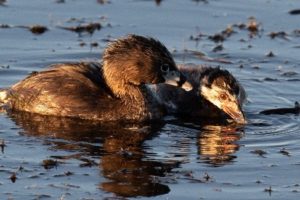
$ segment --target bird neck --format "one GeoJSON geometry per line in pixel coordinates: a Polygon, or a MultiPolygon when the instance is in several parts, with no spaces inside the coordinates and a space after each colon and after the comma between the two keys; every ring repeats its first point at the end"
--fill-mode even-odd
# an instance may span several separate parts
{"type": "Polygon", "coordinates": [[[131,110],[132,114],[131,118],[143,118],[148,115],[148,110],[149,110],[147,106],[148,101],[145,93],[143,90],[143,85],[140,85],[131,83],[127,80],[127,76],[131,76],[125,71],[121,71],[120,73],[120,68],[117,66],[113,66],[105,65],[105,61],[104,63],[103,68],[103,73],[106,83],[111,90],[115,97],[116,97],[122,101],[124,106],[128,109],[126,110],[131,110]]]}
{"type": "Polygon", "coordinates": [[[103,76],[106,82],[106,83],[116,97],[121,98],[125,96],[131,96],[133,97],[140,94],[138,94],[139,89],[138,85],[134,85],[129,83],[127,76],[131,76],[126,71],[122,70],[123,66],[120,66],[120,63],[112,61],[104,61],[103,64],[103,76]]]}

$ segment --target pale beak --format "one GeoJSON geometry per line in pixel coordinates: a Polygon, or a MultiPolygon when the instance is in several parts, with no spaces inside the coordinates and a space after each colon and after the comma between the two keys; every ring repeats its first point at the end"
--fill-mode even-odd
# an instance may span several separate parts
{"type": "Polygon", "coordinates": [[[239,105],[238,101],[232,101],[228,102],[228,101],[222,105],[222,110],[227,114],[236,122],[240,124],[246,124],[247,122],[246,120],[243,112],[240,105],[239,105]]]}
{"type": "Polygon", "coordinates": [[[165,83],[171,85],[182,88],[183,89],[186,91],[189,91],[193,89],[193,86],[187,80],[183,74],[178,71],[170,71],[164,76],[165,80],[165,83]]]}

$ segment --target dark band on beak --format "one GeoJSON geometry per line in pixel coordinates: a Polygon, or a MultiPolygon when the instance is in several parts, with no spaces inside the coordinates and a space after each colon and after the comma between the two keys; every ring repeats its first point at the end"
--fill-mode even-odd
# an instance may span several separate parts
{"type": "Polygon", "coordinates": [[[186,77],[182,75],[182,73],[180,73],[180,79],[178,83],[178,87],[182,87],[182,85],[188,80],[185,78],[186,77]]]}

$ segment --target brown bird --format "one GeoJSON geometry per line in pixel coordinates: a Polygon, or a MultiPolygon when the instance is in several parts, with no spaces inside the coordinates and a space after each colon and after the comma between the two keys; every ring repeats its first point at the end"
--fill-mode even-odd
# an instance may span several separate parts
{"type": "Polygon", "coordinates": [[[145,84],[151,84],[166,83],[187,89],[191,89],[191,85],[186,80],[184,76],[178,70],[170,53],[162,43],[152,38],[135,35],[130,35],[110,43],[103,53],[103,63],[89,62],[54,64],[44,71],[33,73],[23,80],[17,83],[10,88],[0,91],[0,101],[6,109],[24,111],[37,114],[79,118],[91,120],[110,121],[124,120],[128,121],[143,121],[161,118],[163,110],[149,90],[147,90],[145,84]]]}

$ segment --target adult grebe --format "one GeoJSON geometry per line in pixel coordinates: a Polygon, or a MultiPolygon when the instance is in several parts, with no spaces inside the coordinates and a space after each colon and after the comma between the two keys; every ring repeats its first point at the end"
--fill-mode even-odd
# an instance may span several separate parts
{"type": "Polygon", "coordinates": [[[135,35],[130,35],[110,43],[104,52],[102,63],[92,62],[88,62],[55,64],[44,71],[33,73],[23,80],[17,83],[10,88],[0,92],[0,101],[7,108],[13,110],[17,110],[40,114],[67,117],[73,117],[91,120],[112,121],[122,120],[141,121],[156,119],[160,118],[163,113],[163,109],[157,103],[151,93],[144,84],[155,84],[163,82],[190,90],[191,86],[186,80],[184,76],[178,70],[170,53],[162,43],[152,38],[135,35]]]}

